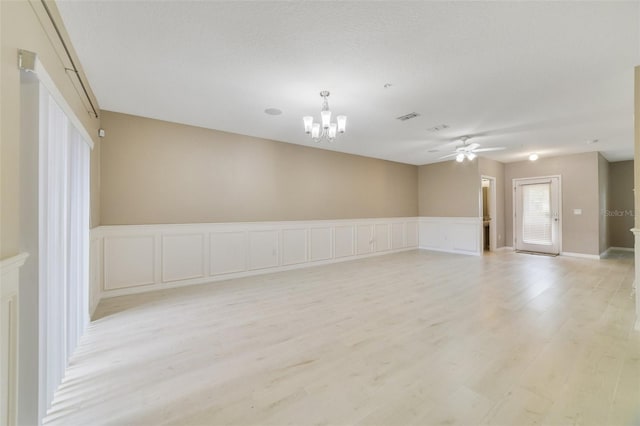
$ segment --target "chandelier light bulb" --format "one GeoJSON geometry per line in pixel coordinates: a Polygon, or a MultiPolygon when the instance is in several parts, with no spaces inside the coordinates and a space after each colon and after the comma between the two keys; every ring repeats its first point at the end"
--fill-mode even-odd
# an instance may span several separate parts
{"type": "Polygon", "coordinates": [[[310,134],[312,130],[313,124],[313,117],[311,116],[305,116],[303,118],[305,133],[310,134]]]}
{"type": "Polygon", "coordinates": [[[327,110],[322,110],[321,113],[322,127],[323,129],[327,129],[330,127],[331,111],[327,110]]]}
{"type": "Polygon", "coordinates": [[[335,123],[331,123],[329,128],[328,131],[328,135],[329,139],[333,139],[336,137],[337,133],[337,126],[335,123]]]}
{"type": "Polygon", "coordinates": [[[318,123],[314,123],[312,126],[311,136],[315,139],[319,139],[320,135],[320,124],[318,123]]]}
{"type": "Polygon", "coordinates": [[[315,123],[312,116],[304,116],[303,119],[305,133],[310,134],[314,141],[318,142],[324,138],[330,142],[336,138],[338,133],[345,133],[346,129],[346,116],[342,115],[337,116],[335,124],[331,122],[331,118],[332,114],[329,108],[328,101],[329,91],[323,91],[319,93],[323,100],[320,114],[321,118],[320,123],[315,123]]]}
{"type": "Polygon", "coordinates": [[[530,154],[528,158],[529,158],[530,161],[535,161],[539,158],[538,154],[534,153],[533,153],[531,154],[530,154]]]}
{"type": "Polygon", "coordinates": [[[465,155],[463,153],[459,153],[456,157],[456,161],[461,163],[462,162],[464,161],[465,155]]]}
{"type": "Polygon", "coordinates": [[[466,154],[467,159],[470,161],[472,161],[475,157],[476,159],[476,154],[472,153],[474,152],[470,152],[466,154]]]}

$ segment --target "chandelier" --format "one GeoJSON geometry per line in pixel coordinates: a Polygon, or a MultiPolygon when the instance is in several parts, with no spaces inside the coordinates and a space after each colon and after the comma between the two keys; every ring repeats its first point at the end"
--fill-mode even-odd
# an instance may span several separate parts
{"type": "Polygon", "coordinates": [[[345,133],[346,127],[346,116],[340,115],[336,117],[336,123],[331,123],[331,112],[329,109],[328,103],[329,91],[323,91],[319,93],[323,100],[322,108],[321,111],[321,123],[314,123],[312,115],[303,117],[305,133],[310,134],[312,138],[316,143],[323,139],[332,142],[336,137],[338,133],[345,133]]]}

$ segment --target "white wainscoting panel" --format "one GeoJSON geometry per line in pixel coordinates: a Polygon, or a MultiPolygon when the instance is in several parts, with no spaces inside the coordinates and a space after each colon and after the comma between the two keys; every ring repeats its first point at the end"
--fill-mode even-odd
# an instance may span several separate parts
{"type": "Polygon", "coordinates": [[[274,230],[264,230],[260,231],[249,231],[249,270],[263,269],[278,266],[279,247],[278,238],[278,231],[274,230]]]}
{"type": "Polygon", "coordinates": [[[418,248],[418,217],[407,218],[390,218],[277,222],[107,226],[93,228],[91,238],[91,268],[92,286],[102,298],[220,280],[352,259],[383,253],[418,248]]]}
{"type": "Polygon", "coordinates": [[[226,274],[244,271],[246,268],[246,261],[247,231],[232,231],[224,232],[210,232],[210,275],[226,274]]]}
{"type": "Polygon", "coordinates": [[[282,265],[290,265],[304,263],[308,261],[307,250],[308,245],[307,238],[307,229],[301,228],[303,229],[282,229],[282,265]]]}
{"type": "Polygon", "coordinates": [[[421,217],[419,224],[419,234],[420,248],[424,249],[456,253],[478,255],[482,253],[481,241],[482,223],[481,218],[477,217],[421,217]]]}
{"type": "Polygon", "coordinates": [[[405,247],[419,247],[419,224],[418,219],[414,221],[407,221],[405,224],[405,233],[406,237],[405,242],[406,240],[405,247]]]}
{"type": "Polygon", "coordinates": [[[310,228],[310,261],[316,261],[327,260],[331,258],[331,250],[332,246],[331,239],[331,235],[332,227],[323,227],[321,228],[310,228]]]}
{"type": "Polygon", "coordinates": [[[390,246],[389,231],[390,228],[388,224],[375,224],[375,243],[376,251],[380,252],[382,251],[386,251],[390,250],[390,246]]]}
{"type": "Polygon", "coordinates": [[[99,236],[99,232],[94,229],[90,229],[90,247],[89,292],[89,315],[92,317],[100,300],[102,291],[102,285],[101,285],[103,273],[102,269],[103,265],[102,258],[103,260],[103,239],[99,236]]]}
{"type": "Polygon", "coordinates": [[[205,273],[205,236],[201,233],[194,233],[190,234],[162,235],[162,282],[168,282],[204,277],[205,273]]]}
{"type": "Polygon", "coordinates": [[[0,261],[0,375],[2,379],[0,383],[0,425],[14,426],[16,422],[18,394],[17,381],[17,374],[19,355],[18,341],[19,337],[18,316],[18,306],[20,269],[28,257],[27,252],[0,261]]]}
{"type": "Polygon", "coordinates": [[[335,257],[338,258],[352,256],[355,254],[354,249],[355,246],[354,241],[355,230],[353,225],[346,226],[335,226],[334,237],[335,246],[334,249],[335,257]]]}
{"type": "Polygon", "coordinates": [[[109,236],[104,238],[104,290],[111,290],[152,284],[156,282],[155,276],[156,262],[156,244],[154,235],[124,235],[120,236],[109,236]]]}
{"type": "Polygon", "coordinates": [[[373,229],[373,225],[358,225],[356,233],[357,234],[356,243],[356,254],[367,254],[372,252],[373,241],[373,237],[372,233],[373,229]]]}
{"type": "Polygon", "coordinates": [[[395,250],[400,249],[405,247],[405,223],[393,223],[391,226],[391,236],[392,234],[391,243],[391,249],[395,250]]]}

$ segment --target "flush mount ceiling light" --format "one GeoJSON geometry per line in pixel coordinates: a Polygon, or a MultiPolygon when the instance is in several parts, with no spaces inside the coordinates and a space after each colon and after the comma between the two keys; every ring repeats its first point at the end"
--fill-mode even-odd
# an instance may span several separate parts
{"type": "Polygon", "coordinates": [[[331,112],[329,109],[328,103],[329,91],[323,91],[319,93],[323,100],[321,114],[321,123],[314,123],[312,115],[303,117],[305,133],[310,134],[314,141],[317,142],[324,139],[330,142],[334,140],[338,133],[345,133],[346,127],[346,116],[342,115],[337,116],[336,119],[337,123],[331,123],[331,112]]]}
{"type": "Polygon", "coordinates": [[[528,158],[529,158],[530,161],[536,161],[539,157],[540,156],[536,153],[531,153],[533,154],[530,154],[528,158]]]}

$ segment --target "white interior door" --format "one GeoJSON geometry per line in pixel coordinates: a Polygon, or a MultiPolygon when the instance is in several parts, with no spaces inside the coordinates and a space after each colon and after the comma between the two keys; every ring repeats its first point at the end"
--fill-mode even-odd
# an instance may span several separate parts
{"type": "Polygon", "coordinates": [[[559,189],[559,177],[549,177],[548,178],[520,179],[514,180],[515,198],[515,244],[516,250],[521,250],[555,254],[559,253],[560,208],[559,189]]]}

